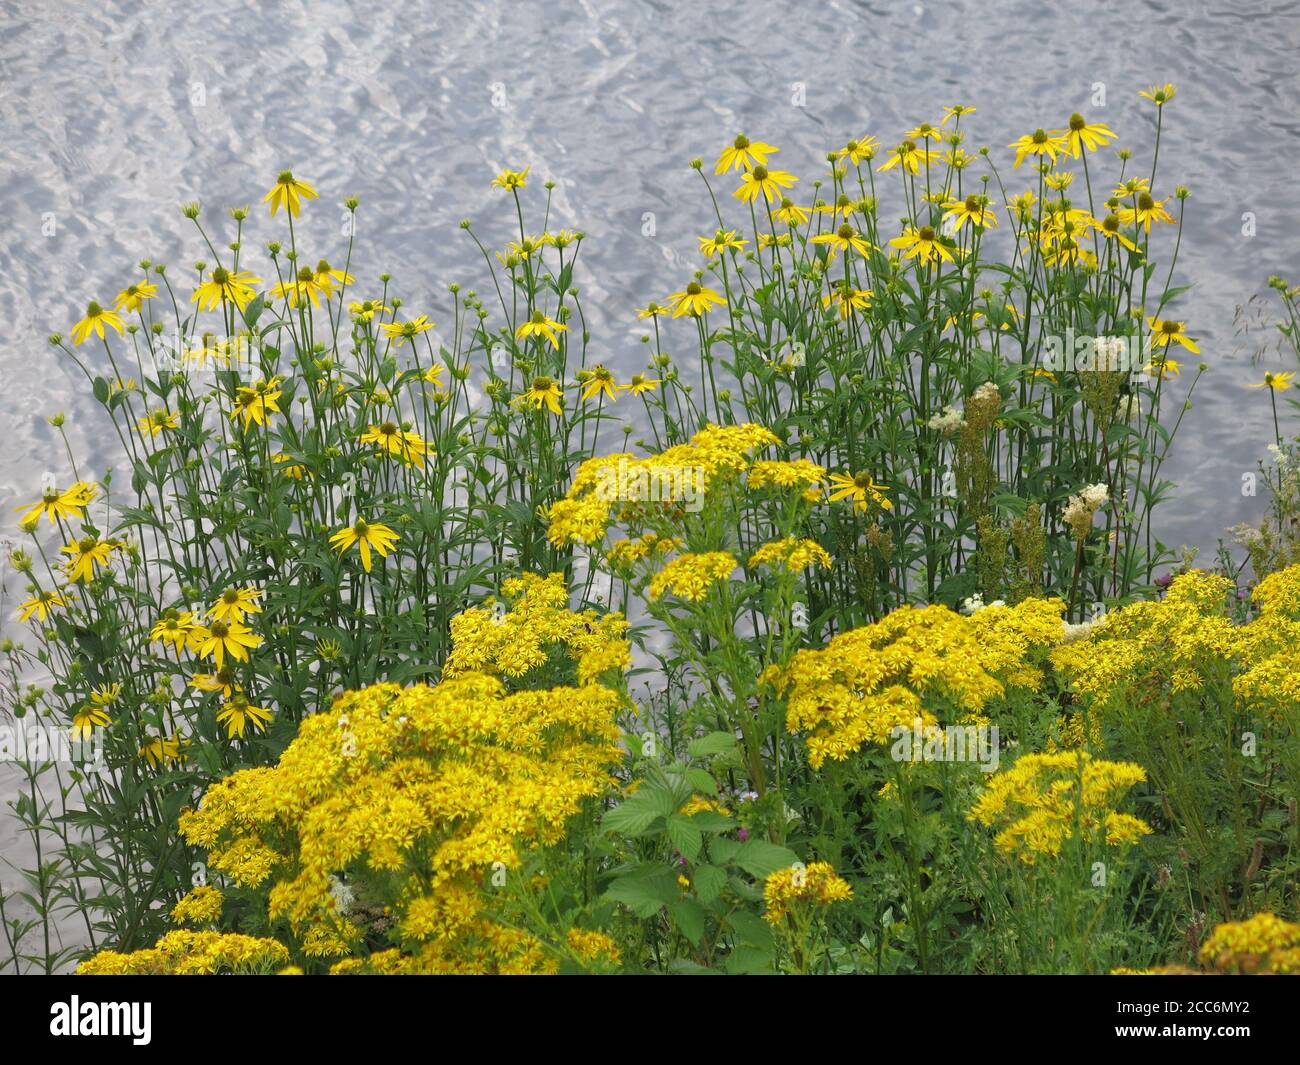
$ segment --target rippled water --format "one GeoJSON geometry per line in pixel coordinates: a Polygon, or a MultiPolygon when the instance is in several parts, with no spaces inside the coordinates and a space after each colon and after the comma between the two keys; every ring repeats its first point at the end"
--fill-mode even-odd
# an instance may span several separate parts
{"type": "MultiPolygon", "coordinates": [[[[644,356],[631,310],[677,287],[694,265],[694,237],[709,227],[706,201],[686,160],[711,156],[740,129],[783,146],[782,164],[806,177],[822,171],[825,150],[867,130],[892,145],[907,128],[957,101],[976,106],[971,137],[996,149],[1036,126],[1057,126],[1075,108],[1106,121],[1131,145],[1149,145],[1155,110],[1136,90],[1172,80],[1180,91],[1167,113],[1159,188],[1192,187],[1179,273],[1197,286],[1177,304],[1211,367],[1167,470],[1183,487],[1156,525],[1164,540],[1212,547],[1224,526],[1258,516],[1263,501],[1241,498],[1240,482],[1272,435],[1265,396],[1246,390],[1252,352],[1268,330],[1236,336],[1235,315],[1272,273],[1294,272],[1300,245],[1298,3],[1127,2],[1050,5],[1035,2],[829,3],[544,2],[534,3],[303,2],[67,3],[21,0],[0,5],[0,515],[36,493],[43,470],[64,470],[60,447],[44,416],[66,410],[75,448],[98,472],[116,457],[116,442],[74,369],[54,357],[44,337],[72,325],[90,297],[112,298],[141,257],[170,262],[177,275],[200,251],[176,204],[197,198],[220,229],[226,206],[255,202],[278,170],[287,166],[316,183],[328,204],[352,193],[361,197],[359,282],[390,271],[409,307],[444,317],[448,282],[483,283],[482,262],[456,222],[472,216],[490,239],[506,239],[506,219],[487,182],[503,166],[533,165],[533,175],[556,181],[554,222],[588,232],[579,275],[599,360],[638,369],[644,356]],[[1107,107],[1089,106],[1096,82],[1106,85],[1107,107]],[[1242,236],[1243,213],[1256,215],[1256,236],[1242,236]],[[655,214],[656,237],[642,235],[645,213],[655,214]]],[[[337,253],[339,213],[321,208],[306,216],[310,257],[337,253]]],[[[258,210],[249,246],[279,235],[258,210]]],[[[12,827],[0,823],[0,851],[11,852],[12,827]]]]}

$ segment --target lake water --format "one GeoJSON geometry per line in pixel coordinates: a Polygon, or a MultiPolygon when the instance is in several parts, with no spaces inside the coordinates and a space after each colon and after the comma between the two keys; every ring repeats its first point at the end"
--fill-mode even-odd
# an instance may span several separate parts
{"type": "MultiPolygon", "coordinates": [[[[1166,472],[1183,486],[1156,524],[1165,543],[1198,543],[1208,555],[1225,526],[1259,517],[1264,501],[1241,497],[1240,484],[1272,437],[1267,397],[1244,387],[1261,376],[1251,357],[1270,334],[1249,302],[1272,273],[1295,274],[1300,250],[1300,124],[1294,104],[1300,96],[1300,3],[1109,2],[1065,5],[1014,2],[816,3],[557,2],[531,3],[310,2],[62,3],[49,0],[5,0],[0,18],[0,516],[37,495],[43,471],[67,472],[48,414],[67,412],[74,449],[98,473],[117,458],[116,441],[78,375],[52,352],[45,338],[78,320],[89,298],[112,299],[142,257],[169,263],[176,278],[201,251],[177,204],[200,199],[217,231],[230,240],[224,207],[256,202],[283,167],[315,183],[329,206],[354,193],[362,199],[354,273],[361,289],[386,269],[411,310],[445,320],[447,283],[483,284],[483,264],[456,222],[470,216],[488,240],[508,239],[502,196],[487,186],[499,168],[532,165],[532,178],[555,180],[554,223],[588,232],[578,275],[599,360],[630,373],[645,358],[633,309],[678,288],[696,266],[695,236],[712,228],[690,157],[712,158],[740,130],[782,146],[781,164],[808,179],[822,172],[825,151],[867,131],[891,146],[916,122],[937,121],[945,104],[972,104],[971,137],[1009,160],[1003,145],[1038,126],[1059,127],[1074,109],[1109,123],[1129,145],[1149,146],[1156,109],[1136,92],[1171,80],[1180,91],[1167,110],[1158,192],[1180,182],[1192,188],[1178,273],[1197,286],[1176,304],[1210,366],[1166,472]],[[1090,105],[1098,84],[1105,85],[1106,107],[1090,105]],[[645,214],[655,215],[655,236],[643,235],[645,214]]],[[[299,237],[316,255],[337,256],[341,208],[312,208],[299,237]]],[[[19,864],[29,859],[8,818],[0,818],[0,855],[19,864]]],[[[280,236],[258,205],[248,246],[280,236]]],[[[10,574],[3,609],[10,616],[19,587],[10,574]]],[[[0,800],[12,797],[11,774],[0,766],[0,800]]],[[[1273,350],[1267,366],[1288,368],[1273,350]]]]}

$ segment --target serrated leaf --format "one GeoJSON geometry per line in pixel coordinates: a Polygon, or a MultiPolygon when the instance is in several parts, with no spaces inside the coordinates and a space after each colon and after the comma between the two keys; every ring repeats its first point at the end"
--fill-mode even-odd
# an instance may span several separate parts
{"type": "Polygon", "coordinates": [[[734,749],[736,742],[735,736],[729,732],[716,731],[693,740],[688,745],[688,754],[694,758],[703,758],[721,754],[734,749]]]}

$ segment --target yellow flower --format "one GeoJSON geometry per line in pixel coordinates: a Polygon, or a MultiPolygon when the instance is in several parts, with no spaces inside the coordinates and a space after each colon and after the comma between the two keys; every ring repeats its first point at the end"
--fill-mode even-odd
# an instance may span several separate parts
{"type": "Polygon", "coordinates": [[[793,907],[803,904],[822,906],[848,900],[853,895],[851,886],[836,874],[832,865],[827,862],[813,862],[806,866],[797,865],[769,874],[764,885],[765,920],[772,924],[780,924],[793,907]]]}
{"type": "Polygon", "coordinates": [[[170,915],[173,921],[183,924],[205,925],[216,923],[219,919],[222,911],[223,897],[221,892],[211,886],[203,885],[196,887],[183,897],[173,908],[170,915]]]}
{"type": "Polygon", "coordinates": [[[902,235],[889,241],[890,246],[898,248],[904,252],[903,259],[918,257],[925,263],[930,263],[938,259],[943,259],[950,262],[954,261],[953,253],[931,226],[923,226],[918,229],[908,227],[902,235]]]}
{"type": "Polygon", "coordinates": [[[773,217],[789,227],[793,228],[808,222],[810,215],[806,209],[787,198],[782,197],[780,208],[773,212],[773,217]]]}
{"type": "Polygon", "coordinates": [[[590,371],[585,383],[580,391],[580,398],[584,403],[598,396],[606,397],[612,402],[616,400],[620,388],[617,384],[611,371],[602,365],[596,365],[590,371]]]}
{"type": "Polygon", "coordinates": [[[869,309],[873,295],[873,290],[867,289],[852,289],[840,282],[834,286],[831,291],[823,296],[822,301],[823,308],[836,307],[841,318],[848,319],[854,312],[869,309]]]}
{"type": "Polygon", "coordinates": [[[662,307],[653,301],[648,306],[637,311],[637,319],[656,318],[668,312],[670,308],[662,307]]]}
{"type": "Polygon", "coordinates": [[[840,225],[835,231],[817,236],[812,238],[812,244],[822,244],[828,246],[831,260],[838,251],[847,252],[853,250],[863,257],[867,256],[869,251],[876,250],[874,246],[861,235],[853,226],[846,222],[840,225]]]}
{"type": "Polygon", "coordinates": [[[179,427],[179,416],[175,413],[159,408],[147,413],[136,422],[137,431],[143,436],[153,438],[167,429],[175,429],[179,427]]]}
{"type": "Polygon", "coordinates": [[[847,499],[852,500],[855,510],[867,511],[870,502],[874,502],[884,510],[892,510],[893,503],[882,493],[888,490],[888,486],[876,484],[868,473],[855,473],[850,475],[838,474],[831,474],[828,502],[835,502],[847,499]]]}
{"type": "Polygon", "coordinates": [[[963,200],[950,200],[944,203],[945,213],[944,218],[953,220],[955,229],[959,230],[969,221],[975,228],[997,227],[998,223],[996,216],[989,210],[987,197],[979,195],[972,195],[963,200]]]}
{"type": "Polygon", "coordinates": [[[286,298],[291,308],[296,308],[303,299],[309,299],[313,306],[319,307],[321,294],[328,298],[333,292],[332,286],[327,283],[321,284],[315,272],[309,268],[305,267],[298,271],[296,276],[288,281],[278,283],[271,293],[274,298],[286,298]]]}
{"type": "Polygon", "coordinates": [[[240,689],[236,682],[234,672],[230,666],[223,666],[214,673],[196,673],[190,677],[190,687],[197,691],[208,693],[220,692],[227,700],[240,689]]]}
{"type": "Polygon", "coordinates": [[[1148,317],[1147,324],[1151,331],[1151,343],[1153,347],[1163,347],[1167,349],[1171,343],[1176,343],[1193,353],[1199,354],[1200,349],[1194,339],[1185,334],[1185,323],[1171,320],[1159,320],[1154,317],[1148,317]]]}
{"type": "Polygon", "coordinates": [[[370,321],[376,313],[385,313],[390,309],[379,300],[366,300],[364,301],[355,301],[349,304],[349,310],[353,317],[360,321],[370,321]]]}
{"type": "Polygon", "coordinates": [[[556,416],[562,416],[562,392],[557,382],[548,375],[534,378],[528,390],[523,393],[514,400],[514,405],[529,405],[539,411],[543,406],[556,416]]]}
{"type": "Polygon", "coordinates": [[[74,714],[69,736],[74,740],[87,741],[91,739],[96,728],[102,728],[107,726],[111,719],[102,707],[88,704],[83,706],[74,714]]]}
{"type": "Polygon", "coordinates": [[[855,167],[864,161],[869,162],[874,156],[879,146],[879,142],[873,137],[865,136],[861,138],[848,141],[846,145],[833,153],[837,159],[847,158],[855,167]]]}
{"type": "Polygon", "coordinates": [[[207,612],[209,619],[220,621],[243,621],[245,617],[255,613],[260,613],[262,609],[258,601],[264,597],[264,591],[256,587],[248,586],[240,588],[231,587],[223,591],[207,612]]]}
{"type": "Polygon", "coordinates": [[[235,403],[229,415],[232,421],[242,418],[244,430],[254,423],[260,426],[267,426],[270,414],[281,413],[277,403],[282,393],[278,388],[279,378],[273,378],[269,381],[262,381],[254,386],[242,386],[238,388],[235,403]]]}
{"type": "Polygon", "coordinates": [[[1089,123],[1079,113],[1073,113],[1070,118],[1066,129],[1052,131],[1054,136],[1065,136],[1065,149],[1076,159],[1080,157],[1082,150],[1093,151],[1105,146],[1117,136],[1105,123],[1089,123]]]}
{"type": "Polygon", "coordinates": [[[192,612],[167,609],[153,627],[150,634],[150,639],[165,644],[171,643],[177,655],[192,642],[198,623],[192,612]]]}
{"type": "Polygon", "coordinates": [[[1249,384],[1248,388],[1257,389],[1269,388],[1274,391],[1284,391],[1290,388],[1296,376],[1296,372],[1266,372],[1262,382],[1249,384]]]}
{"type": "Polygon", "coordinates": [[[1176,96],[1177,90],[1173,84],[1167,83],[1161,87],[1151,87],[1138,93],[1140,97],[1147,98],[1160,107],[1169,102],[1176,96]]]}
{"type": "Polygon", "coordinates": [[[130,312],[138,311],[145,299],[152,299],[156,297],[156,285],[151,283],[138,282],[119,292],[115,299],[114,304],[115,309],[130,312]]]}
{"type": "Polygon", "coordinates": [[[191,302],[197,302],[201,310],[209,311],[224,303],[233,303],[242,312],[255,295],[253,285],[261,283],[261,279],[246,273],[231,273],[218,266],[208,280],[200,284],[191,297],[191,302]]]}
{"type": "Polygon", "coordinates": [[[119,316],[112,311],[103,308],[97,303],[93,301],[88,304],[86,315],[72,327],[72,335],[75,345],[79,346],[93,333],[101,339],[105,337],[104,327],[107,325],[115,330],[120,337],[124,331],[124,326],[119,316]]]}
{"type": "Polygon", "coordinates": [[[195,626],[190,638],[190,645],[196,654],[202,657],[211,657],[219,669],[223,664],[227,654],[236,661],[247,661],[248,651],[261,645],[263,639],[239,621],[214,621],[208,626],[195,626]]]}
{"type": "Polygon", "coordinates": [[[877,168],[877,172],[886,172],[900,166],[909,174],[914,176],[918,175],[922,164],[928,168],[930,164],[930,154],[927,148],[917,146],[913,141],[908,140],[903,142],[894,149],[883,164],[877,168]]]}
{"type": "Polygon", "coordinates": [[[1171,224],[1176,220],[1164,208],[1165,201],[1156,201],[1149,192],[1144,191],[1137,194],[1135,206],[1122,208],[1117,212],[1121,224],[1133,226],[1141,224],[1145,232],[1149,233],[1153,220],[1171,224]]]}
{"type": "Polygon", "coordinates": [[[140,756],[146,759],[151,767],[156,768],[161,765],[182,761],[181,744],[177,737],[166,737],[160,736],[149,738],[139,750],[140,756]]]}
{"type": "Polygon", "coordinates": [[[391,420],[376,426],[371,424],[368,429],[358,440],[362,443],[371,443],[377,446],[382,453],[395,456],[408,466],[424,464],[428,453],[428,443],[417,433],[403,429],[391,420]]]}
{"type": "Polygon", "coordinates": [[[530,166],[520,171],[514,171],[507,169],[502,170],[492,181],[492,186],[508,190],[523,189],[526,185],[526,178],[532,166],[530,166]]]}
{"type": "Polygon", "coordinates": [[[372,567],[372,550],[382,558],[387,558],[400,536],[385,524],[368,522],[359,516],[355,523],[338,531],[330,537],[330,542],[340,554],[356,545],[359,552],[364,570],[369,573],[372,567]]]}
{"type": "Polygon", "coordinates": [[[732,169],[748,169],[764,165],[770,155],[779,153],[780,149],[760,141],[750,141],[745,135],[741,134],[736,137],[731,146],[723,150],[718,159],[715,168],[715,174],[720,175],[732,169]]]}
{"type": "Polygon", "coordinates": [[[53,609],[67,606],[67,599],[59,593],[54,591],[47,591],[34,594],[20,604],[18,613],[20,621],[27,622],[35,615],[41,624],[46,621],[49,614],[53,609]]]}
{"type": "Polygon", "coordinates": [[[567,326],[548,316],[540,310],[535,310],[528,321],[519,326],[515,333],[516,339],[522,341],[532,336],[541,336],[546,338],[554,348],[558,349],[559,345],[558,333],[567,331],[567,326]]]}
{"type": "Polygon", "coordinates": [[[736,230],[725,231],[720,229],[711,237],[702,237],[698,238],[700,252],[707,258],[711,258],[725,250],[742,251],[748,242],[738,237],[736,230]]]}
{"type": "Polygon", "coordinates": [[[111,542],[102,541],[92,536],[87,536],[71,544],[67,544],[60,548],[61,553],[70,556],[63,566],[65,573],[72,582],[87,582],[93,579],[96,567],[106,567],[110,564],[112,556],[118,545],[111,542]]]}
{"type": "Polygon", "coordinates": [[[96,488],[92,482],[79,481],[62,491],[52,486],[46,490],[37,504],[20,506],[14,509],[26,512],[20,520],[20,525],[29,530],[35,527],[43,513],[51,525],[61,519],[70,521],[81,516],[86,507],[95,496],[96,488]]]}
{"type": "Polygon", "coordinates": [[[697,317],[708,312],[712,305],[725,305],[725,299],[714,290],[701,286],[698,282],[692,281],[682,291],[671,294],[668,299],[673,305],[672,317],[676,318],[685,315],[697,317]]]}
{"type": "Polygon", "coordinates": [[[789,572],[797,572],[815,565],[825,569],[830,569],[832,565],[831,557],[822,547],[813,540],[805,539],[787,538],[762,545],[750,558],[748,564],[751,569],[764,565],[785,570],[789,572]]]}
{"type": "Polygon", "coordinates": [[[1119,217],[1112,213],[1103,218],[1100,223],[1095,224],[1093,228],[1107,240],[1115,240],[1130,251],[1137,252],[1137,246],[1127,237],[1120,232],[1121,223],[1119,217]]]}
{"type": "Polygon", "coordinates": [[[407,341],[424,332],[434,328],[435,323],[429,321],[426,315],[421,315],[409,322],[396,322],[386,323],[381,326],[382,332],[391,340],[396,340],[398,348],[407,341]]]}
{"type": "Polygon", "coordinates": [[[291,171],[286,170],[278,174],[276,183],[266,195],[263,202],[270,203],[270,214],[274,217],[280,208],[284,207],[292,218],[300,213],[301,199],[317,199],[318,194],[312,186],[305,182],[295,179],[291,171]]]}
{"type": "Polygon", "coordinates": [[[778,203],[783,199],[782,190],[793,186],[798,180],[795,176],[787,172],[778,170],[769,170],[764,166],[760,165],[742,174],[741,185],[733,192],[734,197],[750,204],[761,194],[768,203],[778,203]]]}
{"type": "Polygon", "coordinates": [[[647,590],[648,597],[652,600],[660,599],[666,592],[690,601],[702,600],[712,585],[729,579],[737,566],[737,560],[727,551],[712,552],[683,554],[670,562],[651,580],[647,590]]]}
{"type": "Polygon", "coordinates": [[[228,739],[243,738],[247,729],[250,725],[255,732],[264,732],[267,724],[272,716],[270,711],[251,705],[243,695],[236,695],[223,705],[216,715],[216,720],[226,725],[228,739]]]}
{"type": "Polygon", "coordinates": [[[301,480],[307,473],[306,467],[290,455],[284,452],[277,452],[271,456],[273,462],[277,464],[281,473],[296,480],[301,480]]]}
{"type": "Polygon", "coordinates": [[[641,395],[655,391],[661,382],[657,379],[651,378],[644,374],[634,374],[628,385],[624,386],[625,390],[635,395],[641,395]]]}
{"type": "Polygon", "coordinates": [[[1013,169],[1018,169],[1026,157],[1031,155],[1048,158],[1049,162],[1055,163],[1057,156],[1067,150],[1067,143],[1064,137],[1050,135],[1041,128],[1030,134],[1026,134],[1008,146],[1017,150],[1013,169]]]}

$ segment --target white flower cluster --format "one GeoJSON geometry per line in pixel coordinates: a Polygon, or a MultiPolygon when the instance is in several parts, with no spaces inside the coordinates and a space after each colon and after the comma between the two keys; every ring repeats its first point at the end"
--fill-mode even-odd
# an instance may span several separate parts
{"type": "Polygon", "coordinates": [[[1077,624],[1063,623],[1063,629],[1062,642],[1068,644],[1087,637],[1099,623],[1102,618],[1094,618],[1077,624]]]}
{"type": "Polygon", "coordinates": [[[990,607],[997,607],[1006,606],[1005,601],[1000,599],[986,604],[983,599],[982,594],[977,592],[972,596],[964,600],[961,604],[960,609],[960,613],[969,616],[974,614],[980,610],[990,607]]]}
{"type": "Polygon", "coordinates": [[[945,405],[942,412],[931,416],[926,423],[929,428],[946,434],[958,431],[963,426],[963,412],[950,405],[945,405]]]}
{"type": "Polygon", "coordinates": [[[1083,539],[1091,526],[1095,512],[1108,501],[1108,487],[1104,484],[1095,484],[1083,487],[1079,493],[1070,497],[1062,515],[1064,521],[1072,529],[1077,539],[1083,539]]]}

